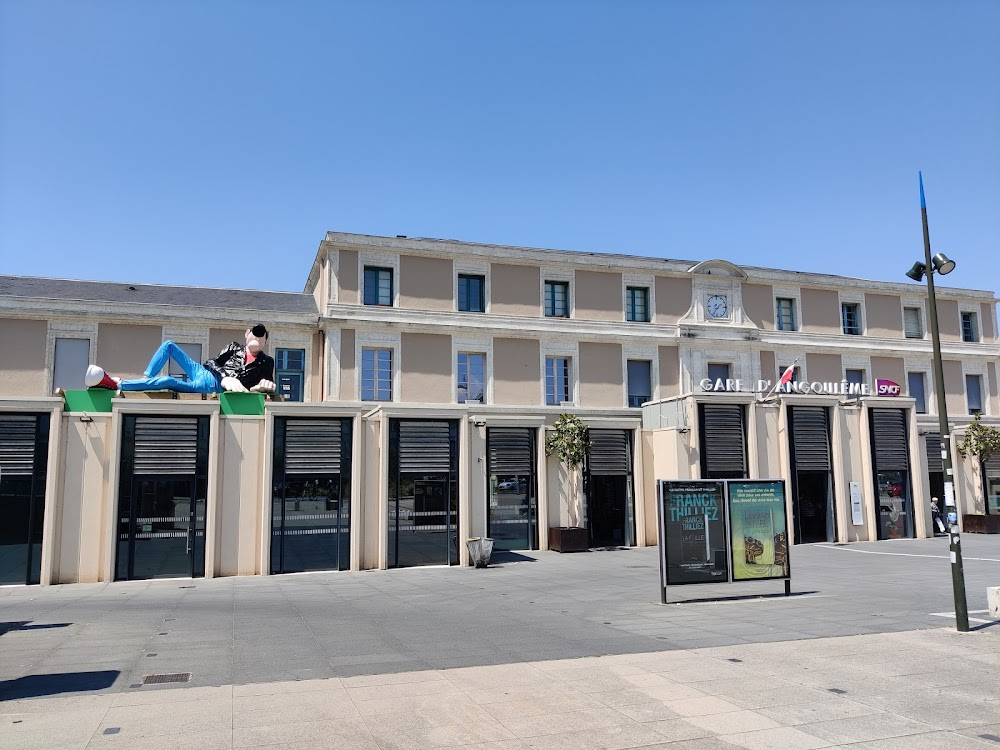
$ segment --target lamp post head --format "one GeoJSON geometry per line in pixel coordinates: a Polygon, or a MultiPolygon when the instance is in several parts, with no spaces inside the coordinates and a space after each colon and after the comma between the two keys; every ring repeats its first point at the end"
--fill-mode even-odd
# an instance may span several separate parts
{"type": "Polygon", "coordinates": [[[927,269],[924,263],[918,261],[914,263],[910,270],[906,272],[906,276],[917,282],[921,282],[927,269]]]}
{"type": "Polygon", "coordinates": [[[937,272],[942,275],[946,275],[956,268],[956,263],[942,253],[937,253],[932,260],[932,265],[937,272]]]}

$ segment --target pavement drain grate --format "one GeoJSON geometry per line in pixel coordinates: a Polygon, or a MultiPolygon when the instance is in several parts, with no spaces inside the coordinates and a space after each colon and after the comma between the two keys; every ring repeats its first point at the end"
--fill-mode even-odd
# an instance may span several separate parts
{"type": "Polygon", "coordinates": [[[154,674],[144,675],[142,682],[143,685],[173,683],[186,683],[191,681],[192,673],[165,673],[163,674],[154,674]]]}
{"type": "Polygon", "coordinates": [[[848,691],[842,689],[836,688],[829,688],[828,691],[829,692],[837,694],[846,694],[847,692],[848,691]]]}
{"type": "Polygon", "coordinates": [[[130,684],[128,688],[133,689],[141,688],[143,684],[139,683],[134,683],[136,684],[130,684]]]}
{"type": "Polygon", "coordinates": [[[120,732],[120,727],[111,727],[104,730],[103,733],[105,735],[112,735],[116,734],[120,732]]]}
{"type": "Polygon", "coordinates": [[[156,657],[158,654],[156,653],[147,653],[146,656],[146,658],[156,657]]]}
{"type": "Polygon", "coordinates": [[[738,658],[728,658],[727,661],[734,663],[742,663],[743,660],[738,658]]]}
{"type": "Polygon", "coordinates": [[[989,734],[980,734],[979,737],[993,742],[1000,743],[1000,736],[989,734]]]}
{"type": "Polygon", "coordinates": [[[197,587],[193,585],[186,585],[184,586],[179,586],[180,589],[194,589],[197,587]]]}
{"type": "Polygon", "coordinates": [[[654,566],[646,565],[630,565],[628,566],[624,566],[628,569],[648,569],[653,567],[654,566]]]}

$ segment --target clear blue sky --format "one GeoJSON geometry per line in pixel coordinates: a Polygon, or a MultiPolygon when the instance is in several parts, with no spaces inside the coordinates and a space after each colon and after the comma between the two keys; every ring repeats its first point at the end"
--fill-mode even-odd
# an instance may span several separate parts
{"type": "Polygon", "coordinates": [[[738,263],[897,280],[922,253],[916,171],[924,170],[933,246],[960,261],[948,284],[1000,291],[1000,1],[844,1],[470,2],[82,2],[0,1],[0,273],[300,291],[325,230],[415,236],[701,260],[718,256],[738,263]]]}

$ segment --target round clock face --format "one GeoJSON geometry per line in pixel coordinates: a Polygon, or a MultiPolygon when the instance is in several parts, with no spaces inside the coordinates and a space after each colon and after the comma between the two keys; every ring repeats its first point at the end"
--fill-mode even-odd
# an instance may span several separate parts
{"type": "Polygon", "coordinates": [[[728,302],[726,296],[714,295],[707,299],[707,311],[710,316],[714,318],[724,318],[728,316],[728,302]]]}

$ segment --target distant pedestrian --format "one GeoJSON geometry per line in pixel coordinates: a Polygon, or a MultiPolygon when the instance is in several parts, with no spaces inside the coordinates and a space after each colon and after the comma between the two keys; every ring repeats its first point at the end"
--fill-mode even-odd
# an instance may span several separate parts
{"type": "Polygon", "coordinates": [[[939,506],[937,497],[932,497],[931,504],[932,521],[937,527],[940,532],[945,533],[946,531],[946,527],[939,506]]]}

